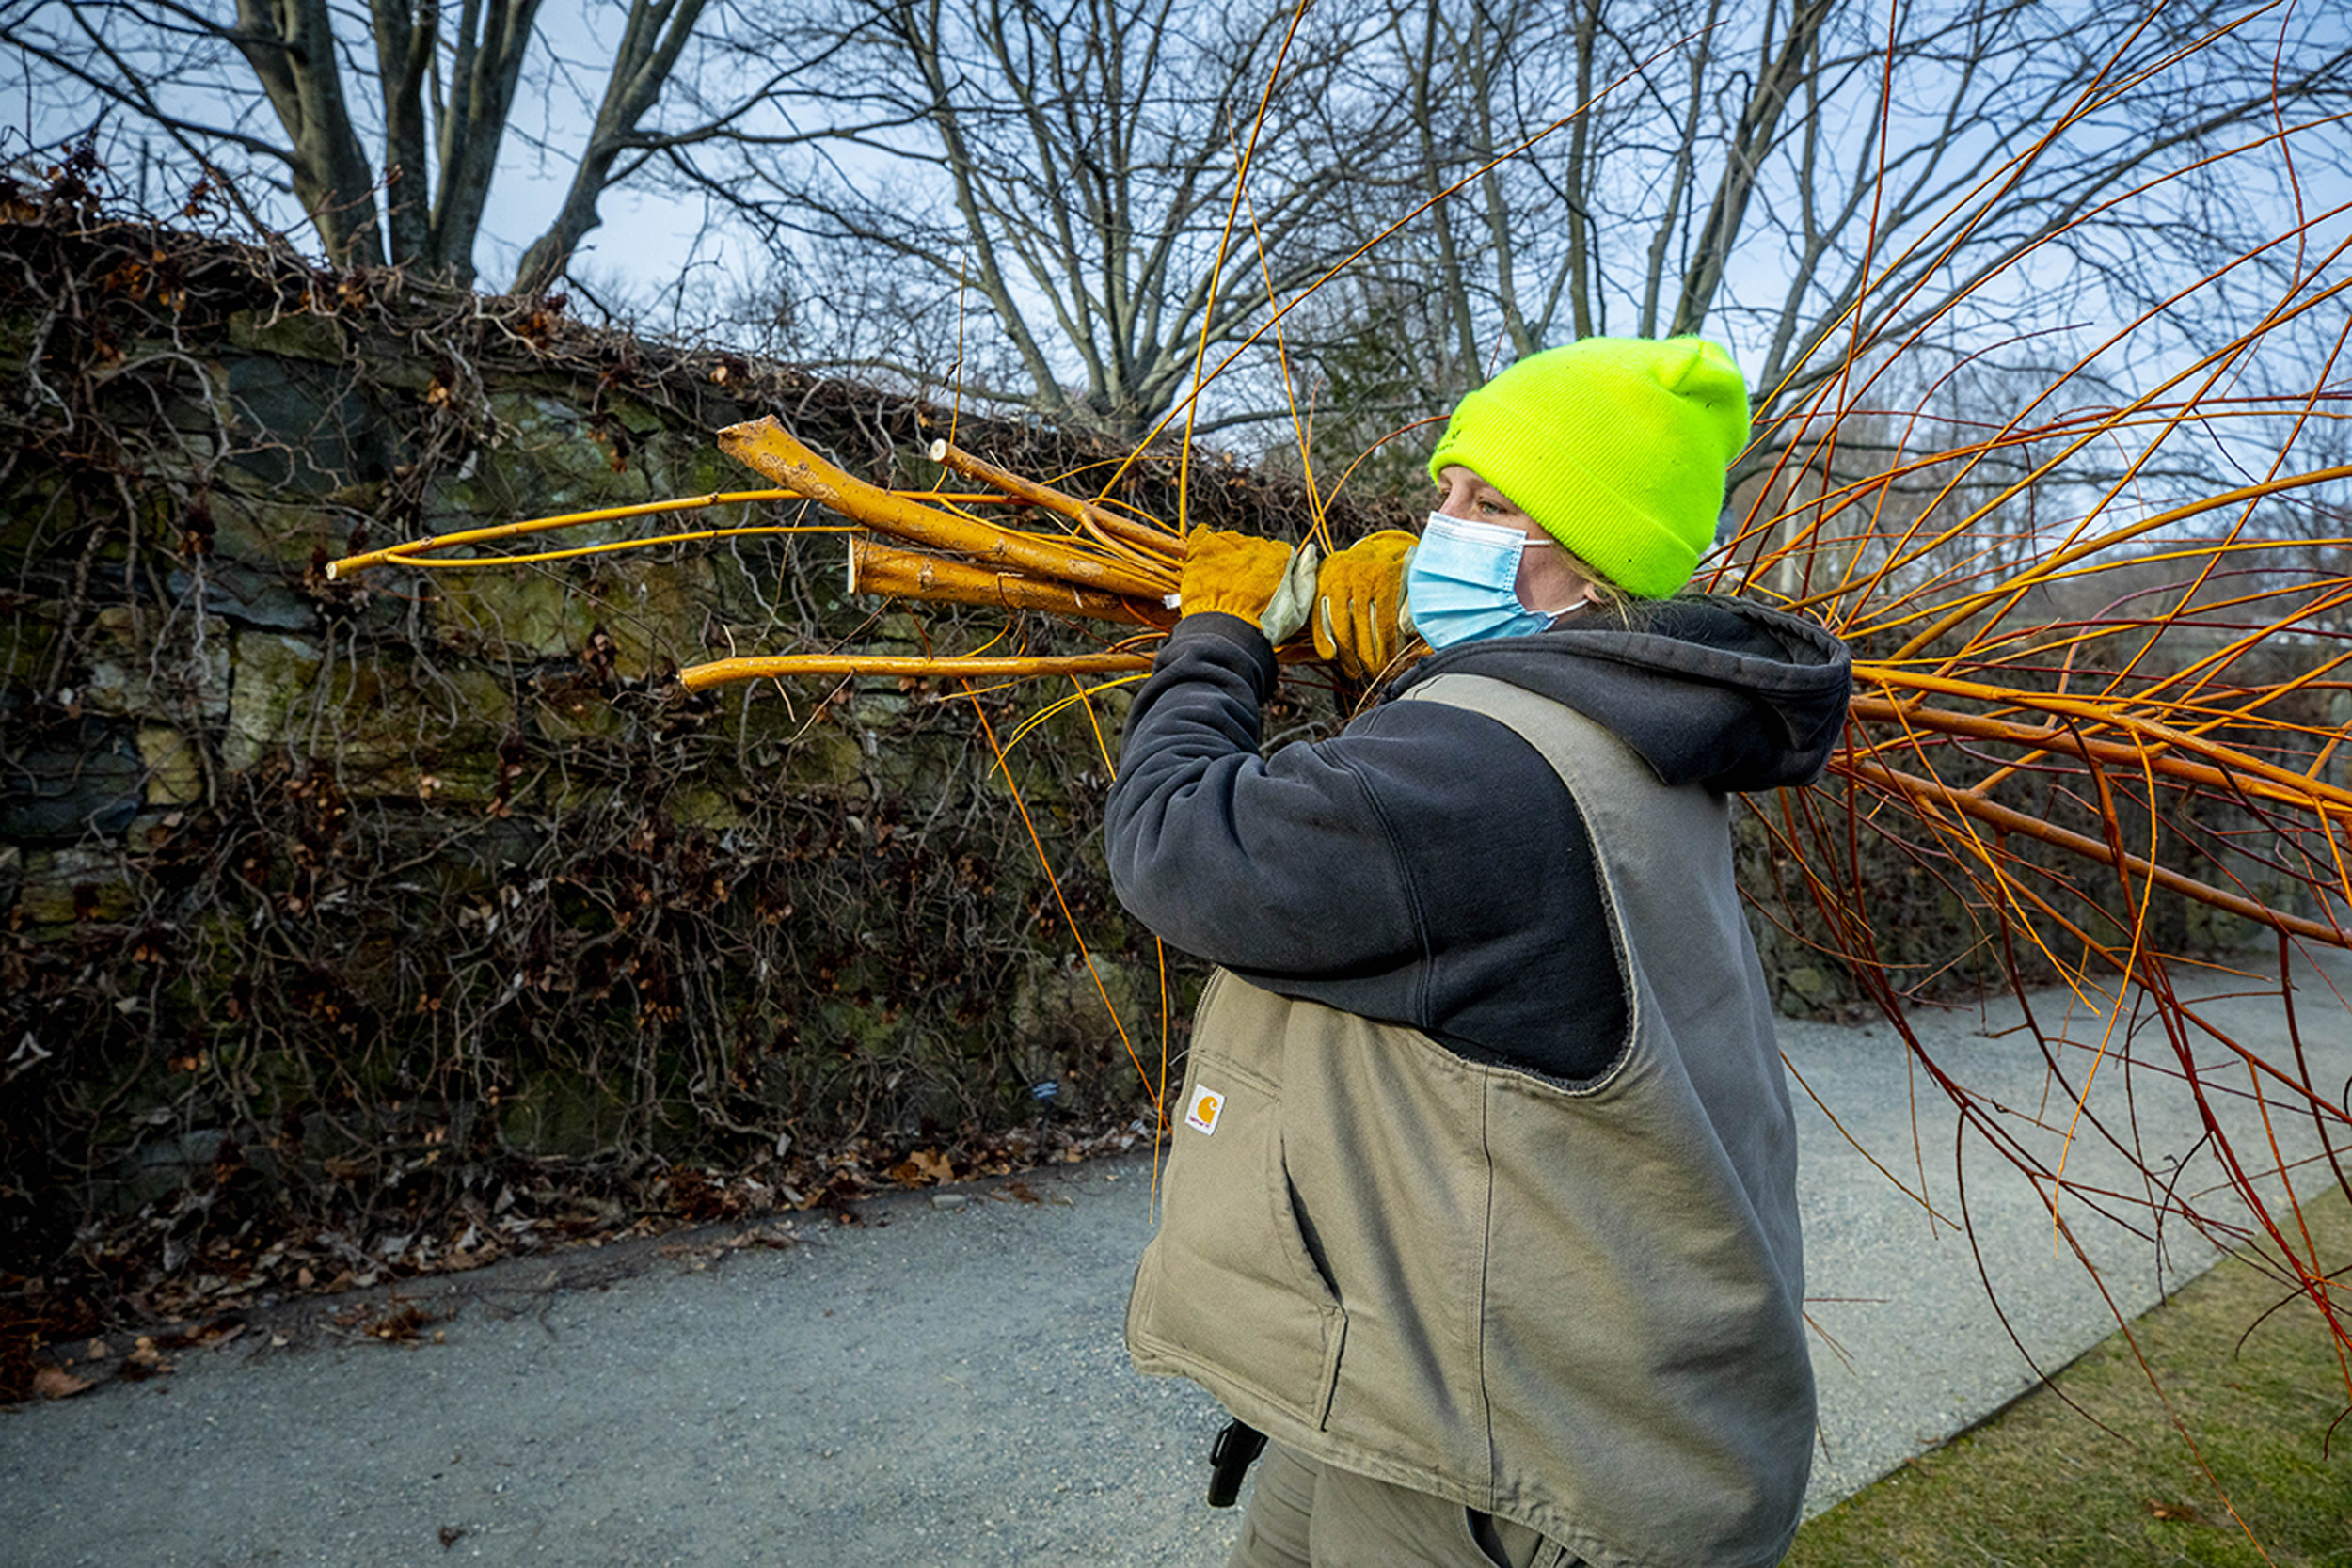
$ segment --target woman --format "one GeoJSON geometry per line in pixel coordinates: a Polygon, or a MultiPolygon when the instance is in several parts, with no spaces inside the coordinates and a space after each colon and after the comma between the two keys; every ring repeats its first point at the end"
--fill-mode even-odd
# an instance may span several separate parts
{"type": "Polygon", "coordinates": [[[1728,795],[1809,781],[1840,728],[1850,676],[1842,644],[1799,620],[1726,598],[1674,598],[1714,537],[1728,464],[1747,440],[1745,387],[1722,348],[1689,340],[1591,340],[1525,359],[1463,400],[1429,465],[1443,498],[1417,546],[1379,535],[1324,563],[1311,606],[1283,546],[1230,534],[1203,536],[1187,558],[1179,622],[1133,708],[1105,832],[1119,896],[1155,933],[1218,964],[1197,1014],[1161,1227],[1139,1266],[1126,1333],[1140,1370],[1191,1375],[1274,1449],[1256,1484],[1234,1564],[1771,1564],[1786,1552],[1804,1491],[1813,1429],[1790,1115],[1764,983],[1732,879],[1728,795]],[[1278,677],[1272,649],[1312,613],[1318,648],[1349,668],[1378,670],[1409,626],[1433,647],[1337,738],[1260,754],[1260,712],[1278,677]]]}

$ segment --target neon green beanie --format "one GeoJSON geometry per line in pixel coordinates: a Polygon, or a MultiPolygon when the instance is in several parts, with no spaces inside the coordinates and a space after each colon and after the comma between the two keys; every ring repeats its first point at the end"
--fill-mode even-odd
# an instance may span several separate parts
{"type": "Polygon", "coordinates": [[[1523,358],[1466,396],[1455,409],[1428,466],[1433,482],[1446,466],[1463,466],[1500,490],[1570,551],[1630,594],[1646,598],[1669,597],[1686,583],[1713,540],[1725,496],[1726,467],[1749,439],[1748,404],[1743,378],[1724,348],[1697,337],[1658,340],[1592,338],[1523,358]]]}

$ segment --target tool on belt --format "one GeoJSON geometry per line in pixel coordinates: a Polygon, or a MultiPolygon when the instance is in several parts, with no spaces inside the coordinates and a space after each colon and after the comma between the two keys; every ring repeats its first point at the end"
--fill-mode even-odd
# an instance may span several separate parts
{"type": "Polygon", "coordinates": [[[1263,1433],[1234,1418],[1215,1438],[1210,1457],[1212,1471],[1206,1501],[1213,1507],[1225,1508],[1235,1505],[1247,1471],[1262,1453],[1267,1440],[1263,1433]]]}

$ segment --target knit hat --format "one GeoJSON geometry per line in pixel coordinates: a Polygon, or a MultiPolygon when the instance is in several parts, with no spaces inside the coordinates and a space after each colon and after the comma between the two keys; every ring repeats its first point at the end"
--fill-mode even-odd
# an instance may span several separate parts
{"type": "Polygon", "coordinates": [[[1725,348],[1697,337],[1662,340],[1591,338],[1521,359],[1461,400],[1429,462],[1433,482],[1447,466],[1461,465],[1496,487],[1571,552],[1626,592],[1643,598],[1669,597],[1687,582],[1714,538],[1725,494],[1727,467],[1749,439],[1748,405],[1743,379],[1725,348]]]}

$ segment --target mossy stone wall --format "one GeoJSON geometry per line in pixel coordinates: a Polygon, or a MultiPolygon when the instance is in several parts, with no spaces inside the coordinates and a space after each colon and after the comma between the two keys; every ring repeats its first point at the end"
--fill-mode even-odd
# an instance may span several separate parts
{"type": "MultiPolygon", "coordinates": [[[[921,486],[937,475],[920,456],[947,412],[722,354],[679,352],[575,325],[547,303],[439,294],[382,276],[319,277],[265,253],[99,223],[0,224],[0,366],[8,449],[0,475],[0,1267],[33,1275],[100,1229],[143,1224],[185,1254],[271,1211],[416,1231],[518,1163],[567,1163],[579,1182],[691,1162],[822,1185],[827,1149],[974,1139],[1035,1123],[1034,1085],[1052,1081],[1058,1125],[1099,1130],[1148,1113],[1148,1094],[1061,913],[1064,901],[1156,1073],[1160,958],[1111,902],[1094,836],[1124,694],[1113,689],[1032,731],[1001,764],[991,747],[1052,694],[839,680],[685,698],[669,677],[679,665],[737,651],[976,645],[1003,627],[846,599],[838,536],[738,539],[493,571],[381,570],[330,581],[326,563],[367,546],[564,511],[758,486],[715,450],[714,430],[768,412],[875,482],[921,486]],[[1028,804],[1045,859],[1008,804],[1008,772],[1028,804]]],[[[963,417],[958,440],[1030,472],[1057,473],[1105,455],[1071,436],[963,417]]],[[[576,530],[563,544],[803,517],[797,503],[576,530]]],[[[1273,489],[1208,464],[1199,512],[1268,530],[1273,489]]],[[[1028,647],[1089,646],[1082,633],[1046,623],[1014,628],[1028,647]]],[[[1137,475],[1138,504],[1165,503],[1172,466],[1150,462],[1137,475]]],[[[1178,1033],[1192,978],[1173,973],[1178,1033]]]]}

